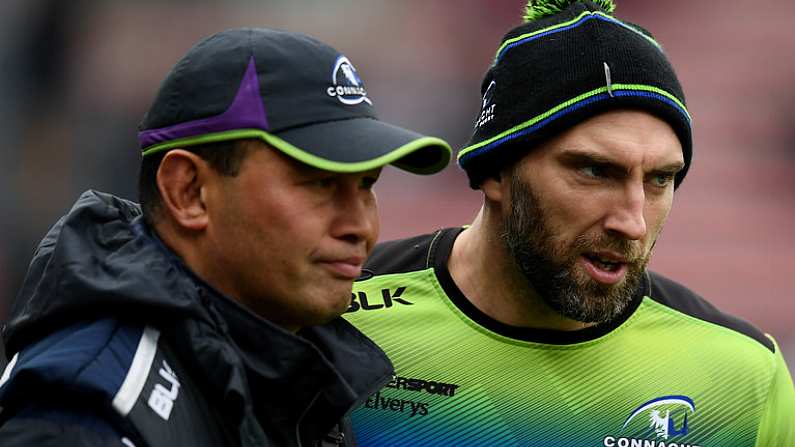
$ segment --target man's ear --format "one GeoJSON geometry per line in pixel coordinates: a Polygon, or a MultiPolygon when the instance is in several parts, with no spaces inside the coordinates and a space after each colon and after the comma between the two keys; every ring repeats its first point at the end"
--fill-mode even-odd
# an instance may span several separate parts
{"type": "Polygon", "coordinates": [[[494,202],[502,202],[504,197],[508,194],[507,188],[509,182],[506,180],[509,178],[506,170],[501,170],[498,172],[489,176],[481,183],[480,188],[483,192],[487,200],[494,202]]]}
{"type": "Polygon", "coordinates": [[[207,179],[209,167],[198,155],[181,149],[173,149],[166,153],[160,164],[157,173],[157,184],[163,204],[163,210],[177,226],[189,230],[202,230],[207,227],[208,217],[202,193],[202,189],[207,179]]]}

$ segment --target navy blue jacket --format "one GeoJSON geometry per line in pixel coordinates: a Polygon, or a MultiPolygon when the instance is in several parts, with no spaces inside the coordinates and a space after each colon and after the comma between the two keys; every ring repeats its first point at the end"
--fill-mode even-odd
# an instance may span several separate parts
{"type": "Polygon", "coordinates": [[[392,377],[392,366],[381,350],[340,317],[323,326],[304,328],[297,336],[266,321],[222,295],[193,274],[144,224],[137,204],[91,190],[83,194],[71,211],[52,228],[38,248],[3,332],[9,363],[0,380],[0,446],[23,446],[289,446],[355,445],[347,413],[392,377]]]}

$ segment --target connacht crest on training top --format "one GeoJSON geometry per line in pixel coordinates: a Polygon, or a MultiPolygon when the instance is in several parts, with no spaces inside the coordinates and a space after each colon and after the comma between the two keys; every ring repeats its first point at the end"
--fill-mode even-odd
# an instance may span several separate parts
{"type": "Polygon", "coordinates": [[[688,418],[696,413],[695,402],[687,396],[681,395],[669,395],[650,400],[640,405],[632,411],[624,423],[622,429],[627,434],[623,436],[606,436],[603,440],[603,447],[628,447],[632,446],[653,447],[700,447],[702,446],[680,441],[668,442],[669,438],[681,439],[689,434],[688,418]],[[653,435],[657,439],[648,439],[653,435]]]}

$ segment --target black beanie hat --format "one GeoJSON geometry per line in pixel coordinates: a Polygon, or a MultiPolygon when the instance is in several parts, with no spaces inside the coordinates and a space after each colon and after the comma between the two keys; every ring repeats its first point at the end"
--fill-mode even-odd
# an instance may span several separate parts
{"type": "Polygon", "coordinates": [[[597,114],[614,109],[640,109],[653,114],[669,123],[676,133],[682,145],[685,165],[675,178],[675,188],[680,184],[689,167],[692,153],[691,119],[686,107],[682,88],[661,47],[646,30],[615,18],[611,14],[615,7],[612,0],[587,1],[577,0],[530,0],[524,24],[513,29],[504,37],[493,64],[486,74],[481,87],[482,107],[470,141],[459,151],[458,162],[467,173],[471,187],[477,189],[483,180],[498,173],[501,168],[518,159],[537,144],[597,114]]]}

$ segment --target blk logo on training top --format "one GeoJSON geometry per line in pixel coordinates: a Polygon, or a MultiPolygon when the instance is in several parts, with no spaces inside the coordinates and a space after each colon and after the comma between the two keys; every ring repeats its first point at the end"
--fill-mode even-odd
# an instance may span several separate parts
{"type": "Polygon", "coordinates": [[[392,308],[395,304],[409,306],[415,304],[401,297],[407,288],[405,287],[399,287],[393,290],[389,289],[382,289],[380,300],[377,298],[368,297],[367,293],[362,291],[352,293],[352,299],[346,313],[350,313],[362,310],[366,311],[392,308]]]}
{"type": "Polygon", "coordinates": [[[327,94],[332,97],[336,97],[342,103],[348,105],[355,105],[364,102],[372,105],[372,101],[368,98],[364,85],[355,68],[347,57],[340,55],[337,59],[333,68],[331,77],[332,83],[327,89],[327,94]]]}
{"type": "Polygon", "coordinates": [[[631,431],[637,433],[641,430],[648,431],[650,439],[644,439],[608,436],[604,438],[603,443],[604,447],[628,447],[636,445],[659,447],[701,447],[695,445],[675,441],[689,434],[688,417],[696,413],[695,403],[689,397],[680,395],[671,395],[653,399],[640,405],[630,413],[623,425],[622,430],[626,432],[631,431]]]}

